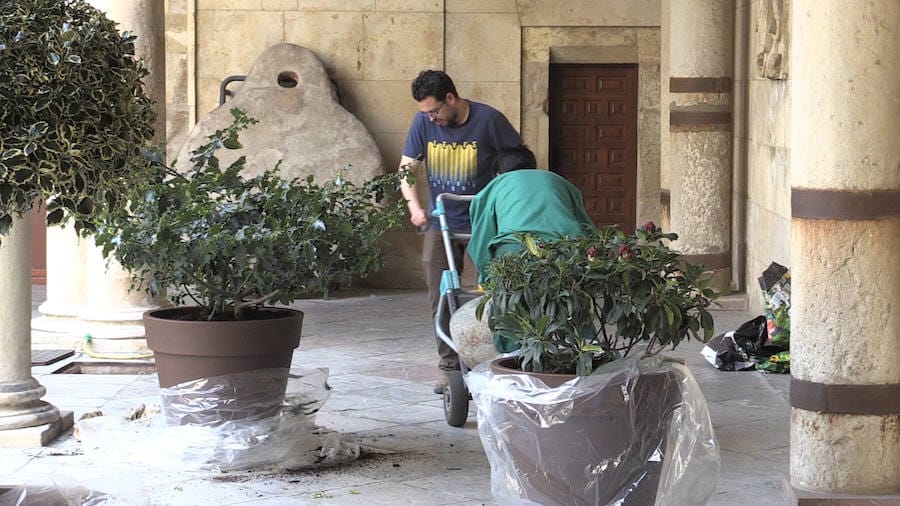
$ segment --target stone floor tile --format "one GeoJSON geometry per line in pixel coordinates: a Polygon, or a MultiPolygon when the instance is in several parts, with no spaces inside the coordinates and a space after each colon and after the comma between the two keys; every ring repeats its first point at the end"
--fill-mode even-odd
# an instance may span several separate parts
{"type": "Polygon", "coordinates": [[[334,504],[348,505],[397,504],[412,506],[422,506],[455,505],[464,500],[470,500],[464,496],[437,490],[416,487],[401,483],[378,482],[380,483],[366,484],[350,490],[341,489],[337,490],[324,490],[320,492],[323,498],[334,504]]]}
{"type": "Polygon", "coordinates": [[[770,450],[789,446],[789,421],[786,416],[752,421],[741,424],[716,427],[714,418],[713,421],[718,442],[721,448],[747,454],[764,450],[770,450]]]}
{"type": "Polygon", "coordinates": [[[267,496],[255,490],[233,483],[220,483],[206,479],[195,478],[175,483],[166,484],[155,486],[153,490],[153,498],[154,504],[164,505],[205,506],[210,505],[225,506],[244,503],[251,500],[264,499],[272,496],[267,496]]]}
{"type": "Polygon", "coordinates": [[[406,405],[402,406],[393,406],[385,408],[371,409],[363,411],[347,412],[347,416],[358,416],[362,418],[391,422],[402,425],[438,421],[444,420],[444,413],[442,408],[418,405],[406,405]]]}
{"type": "Polygon", "coordinates": [[[754,421],[775,418],[783,418],[784,408],[780,406],[776,407],[761,399],[757,398],[755,399],[731,399],[723,401],[713,402],[708,403],[710,414],[717,427],[722,427],[732,425],[739,425],[754,421]]]}
{"type": "Polygon", "coordinates": [[[316,424],[323,427],[342,433],[348,433],[352,431],[376,429],[389,427],[393,427],[397,423],[350,416],[344,414],[325,411],[320,411],[316,417],[316,424]]]}
{"type": "Polygon", "coordinates": [[[465,469],[460,468],[450,470],[440,475],[434,475],[419,479],[406,482],[405,483],[414,487],[427,490],[442,491],[447,493],[461,496],[482,503],[494,501],[490,493],[491,491],[490,474],[473,476],[465,469]]]}
{"type": "Polygon", "coordinates": [[[764,505],[781,505],[786,504],[786,499],[781,489],[781,480],[774,480],[763,486],[747,486],[742,488],[719,492],[714,493],[708,502],[706,506],[764,505]]]}

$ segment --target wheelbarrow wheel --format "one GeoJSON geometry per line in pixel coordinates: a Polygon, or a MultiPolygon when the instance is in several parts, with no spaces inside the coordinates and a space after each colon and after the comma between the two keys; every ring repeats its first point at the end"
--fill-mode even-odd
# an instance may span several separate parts
{"type": "Polygon", "coordinates": [[[468,414],[468,407],[469,393],[464,381],[462,372],[458,370],[448,372],[448,384],[444,387],[443,395],[445,419],[450,426],[460,427],[465,424],[468,414]]]}

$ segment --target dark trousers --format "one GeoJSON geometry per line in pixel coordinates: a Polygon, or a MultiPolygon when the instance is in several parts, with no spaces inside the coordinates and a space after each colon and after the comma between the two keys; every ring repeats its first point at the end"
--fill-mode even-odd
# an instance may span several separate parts
{"type": "MultiPolygon", "coordinates": [[[[449,269],[447,258],[441,231],[429,227],[424,236],[422,263],[431,306],[432,321],[434,321],[440,297],[440,284],[443,271],[449,269]]],[[[442,340],[435,335],[439,357],[438,367],[443,370],[454,370],[460,368],[458,355],[442,340]]],[[[455,265],[458,272],[462,273],[464,256],[467,241],[454,239],[451,243],[455,265]]]]}

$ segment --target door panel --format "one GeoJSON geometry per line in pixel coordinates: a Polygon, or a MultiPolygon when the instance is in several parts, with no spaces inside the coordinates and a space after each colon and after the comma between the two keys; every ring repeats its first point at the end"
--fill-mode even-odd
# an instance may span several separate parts
{"type": "Polygon", "coordinates": [[[566,178],[580,189],[584,197],[586,209],[596,225],[616,224],[625,232],[634,232],[636,223],[637,115],[637,65],[601,65],[559,64],[550,67],[550,169],[566,178]]]}

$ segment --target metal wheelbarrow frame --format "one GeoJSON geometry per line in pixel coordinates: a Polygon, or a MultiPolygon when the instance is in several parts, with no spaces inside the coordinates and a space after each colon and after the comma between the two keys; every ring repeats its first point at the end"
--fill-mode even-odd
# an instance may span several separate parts
{"type": "MultiPolygon", "coordinates": [[[[459,273],[454,258],[452,246],[452,239],[471,239],[471,234],[450,232],[445,214],[444,201],[471,201],[475,195],[458,195],[450,193],[442,193],[436,197],[435,209],[431,214],[438,219],[441,231],[449,268],[442,273],[440,289],[441,294],[434,320],[436,335],[452,349],[459,354],[458,345],[453,339],[449,331],[450,316],[462,305],[482,295],[480,292],[468,292],[461,289],[459,273]]],[[[465,424],[468,414],[470,395],[463,375],[470,370],[460,358],[460,370],[447,371],[448,382],[443,391],[443,400],[445,419],[450,426],[459,427],[465,424]]]]}

